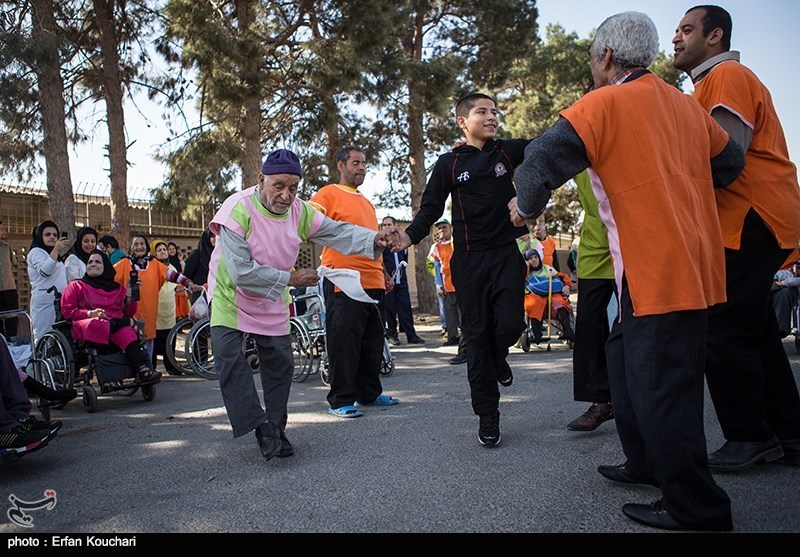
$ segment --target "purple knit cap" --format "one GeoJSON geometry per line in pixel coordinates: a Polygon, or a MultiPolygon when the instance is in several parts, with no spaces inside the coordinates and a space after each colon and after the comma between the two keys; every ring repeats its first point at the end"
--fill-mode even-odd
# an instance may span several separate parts
{"type": "Polygon", "coordinates": [[[292,151],[285,149],[278,149],[269,154],[265,160],[262,167],[262,174],[266,175],[285,174],[293,174],[302,177],[302,172],[299,157],[292,151]]]}

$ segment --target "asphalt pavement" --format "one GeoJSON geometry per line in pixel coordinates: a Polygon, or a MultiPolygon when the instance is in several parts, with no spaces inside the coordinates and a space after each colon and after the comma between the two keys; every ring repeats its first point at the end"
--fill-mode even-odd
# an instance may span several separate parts
{"type": "MultiPolygon", "coordinates": [[[[294,457],[264,461],[252,434],[233,439],[217,383],[194,377],[165,377],[152,403],[140,397],[100,396],[98,413],[88,414],[78,399],[52,415],[65,423],[59,435],[46,448],[0,469],[0,507],[11,497],[28,502],[43,498],[44,491],[55,490],[56,506],[28,511],[34,527],[25,529],[12,523],[2,507],[1,534],[30,533],[197,532],[474,533],[637,533],[654,532],[627,519],[619,510],[625,502],[652,502],[660,497],[656,488],[613,484],[595,472],[598,465],[624,461],[613,421],[588,434],[568,431],[565,425],[589,406],[572,400],[571,350],[558,343],[526,353],[514,348],[508,360],[515,373],[513,386],[501,389],[501,446],[489,450],[477,441],[478,418],[471,411],[465,365],[451,366],[446,362],[456,351],[435,338],[438,328],[431,319],[417,329],[428,344],[395,347],[396,371],[384,380],[384,392],[402,400],[396,407],[365,409],[365,417],[347,420],[328,415],[325,398],[327,389],[316,375],[292,387],[287,434],[297,450],[294,457]]],[[[771,464],[734,474],[714,476],[732,498],[735,532],[800,532],[800,467],[771,464]]],[[[706,396],[705,419],[709,449],[714,450],[724,441],[706,396]]],[[[785,345],[797,377],[800,364],[791,336],[785,345]]]]}

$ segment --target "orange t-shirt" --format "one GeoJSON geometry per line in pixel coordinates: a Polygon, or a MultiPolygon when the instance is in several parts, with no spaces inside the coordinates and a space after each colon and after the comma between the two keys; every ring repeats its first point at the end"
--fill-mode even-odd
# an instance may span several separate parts
{"type": "Polygon", "coordinates": [[[554,256],[556,249],[555,241],[549,236],[542,240],[540,242],[543,248],[542,263],[548,266],[553,266],[554,256]]]}
{"type": "Polygon", "coordinates": [[[725,108],[739,117],[753,131],[751,144],[746,154],[746,163],[742,175],[727,188],[715,190],[725,246],[732,249],[740,249],[741,233],[746,213],[753,207],[774,234],[782,248],[794,249],[800,237],[800,193],[795,165],[790,161],[784,134],[769,92],[751,70],[733,59],[716,65],[706,77],[696,84],[694,98],[710,113],[717,107],[725,108]]]}
{"type": "MultiPolygon", "coordinates": [[[[335,184],[322,187],[311,199],[311,203],[328,217],[334,220],[347,222],[358,225],[371,230],[378,231],[377,219],[374,207],[356,188],[335,184]]],[[[326,246],[322,252],[322,265],[331,268],[345,268],[360,271],[362,288],[385,290],[385,273],[383,267],[382,260],[376,260],[363,256],[353,255],[347,256],[326,246]]]]}
{"type": "Polygon", "coordinates": [[[562,113],[582,139],[591,167],[592,186],[599,201],[600,213],[607,225],[610,244],[618,285],[624,270],[636,316],[663,314],[676,311],[702,309],[725,301],[725,270],[723,245],[713,188],[710,161],[726,147],[729,136],[696,102],[654,75],[648,73],[626,83],[601,88],[588,94],[562,113]]]}
{"type": "MultiPolygon", "coordinates": [[[[134,317],[143,319],[146,340],[150,340],[156,338],[156,322],[158,314],[158,305],[159,291],[166,281],[167,273],[167,267],[154,260],[150,260],[145,271],[137,270],[142,283],[140,287],[140,297],[134,317]]],[[[115,281],[126,288],[130,277],[131,261],[126,256],[115,265],[115,281]]]]}
{"type": "Polygon", "coordinates": [[[446,242],[436,242],[432,253],[432,257],[441,263],[441,273],[443,278],[444,288],[445,292],[455,292],[456,290],[452,281],[450,262],[454,251],[452,239],[446,242]]]}

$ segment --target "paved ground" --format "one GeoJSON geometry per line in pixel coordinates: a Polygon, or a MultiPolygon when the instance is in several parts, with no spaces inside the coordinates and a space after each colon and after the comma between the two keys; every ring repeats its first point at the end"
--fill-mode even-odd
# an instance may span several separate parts
{"type": "MultiPolygon", "coordinates": [[[[651,502],[660,496],[655,488],[619,486],[605,480],[595,471],[598,464],[617,464],[623,460],[613,422],[588,435],[567,431],[564,425],[587,407],[572,401],[571,353],[559,345],[550,352],[513,350],[509,360],[516,374],[513,386],[504,390],[501,406],[502,445],[494,450],[481,447],[476,440],[477,418],[471,414],[465,366],[448,366],[447,361],[456,348],[440,348],[432,326],[420,328],[428,346],[396,348],[397,371],[384,381],[385,391],[403,400],[397,407],[369,410],[365,417],[346,421],[326,414],[326,389],[316,376],[292,387],[288,435],[298,450],[295,457],[264,462],[252,435],[233,440],[216,383],[196,378],[167,377],[159,387],[156,401],[144,402],[138,393],[130,398],[101,396],[99,413],[88,415],[78,401],[53,415],[64,421],[62,433],[46,448],[0,470],[0,507],[12,495],[24,500],[39,499],[47,488],[58,492],[54,509],[30,511],[35,527],[27,530],[9,523],[3,508],[0,533],[82,532],[87,533],[138,532],[651,532],[626,519],[619,510],[624,502],[651,502]]],[[[733,500],[735,528],[740,532],[800,532],[800,467],[765,465],[743,473],[716,476],[733,500]]],[[[706,420],[709,446],[716,449],[723,439],[707,401],[706,420]]],[[[786,342],[797,375],[800,364],[792,343],[786,342]]]]}

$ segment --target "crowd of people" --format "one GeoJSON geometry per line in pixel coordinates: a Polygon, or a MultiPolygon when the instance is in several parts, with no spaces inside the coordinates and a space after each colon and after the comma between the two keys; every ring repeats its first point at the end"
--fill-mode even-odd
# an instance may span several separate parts
{"type": "MultiPolygon", "coordinates": [[[[436,229],[438,236],[428,255],[435,275],[444,344],[459,347],[450,364],[466,363],[472,410],[478,418],[478,443],[490,448],[500,445],[500,387],[512,387],[514,374],[507,360],[509,349],[528,326],[538,338],[544,318],[557,320],[565,340],[573,341],[574,399],[592,405],[567,428],[587,432],[614,418],[625,462],[597,467],[611,481],[658,486],[663,497],[651,504],[627,503],[621,510],[633,520],[659,529],[731,530],[731,500],[710,473],[741,470],[768,461],[800,465],[800,396],[780,338],[788,333],[787,315],[797,303],[796,273],[790,271],[800,237],[800,188],[768,90],[731,49],[732,20],[724,8],[700,5],[686,12],[674,35],[674,67],[690,75],[696,90],[692,99],[646,70],[658,53],[658,33],[647,15],[630,11],[607,18],[598,28],[588,52],[594,87],[535,139],[498,139],[499,117],[493,98],[478,92],[462,97],[455,106],[456,123],[466,139],[436,161],[413,221],[402,231],[391,216],[379,222],[373,206],[359,190],[366,177],[367,155],[361,147],[345,145],[336,155],[339,182],[323,187],[306,203],[296,196],[303,169],[297,154],[282,148],[267,155],[256,185],[227,197],[183,270],[172,245],[135,235],[128,254],[111,266],[120,246],[86,226],[71,247],[51,220],[37,225],[28,257],[34,337],[51,328],[54,319],[52,285],[64,293],[63,308],[77,338],[115,344],[130,357],[142,382],[158,380],[154,356],[163,352],[163,337],[185,306],[172,282],[194,292],[207,281],[211,305],[211,333],[221,391],[234,438],[252,432],[264,458],[289,457],[296,451],[286,434],[293,362],[288,323],[287,288],[323,285],[330,378],[328,413],[344,419],[363,417],[367,408],[398,405],[399,399],[383,392],[379,371],[384,337],[397,346],[401,331],[409,344],[424,344],[414,328],[407,279],[408,250],[436,229]],[[577,318],[572,309],[573,278],[560,270],[554,242],[538,219],[555,190],[572,178],[585,211],[579,246],[570,266],[579,282],[577,318]],[[726,441],[709,455],[703,427],[704,376],[726,441]],[[324,246],[320,269],[295,268],[300,244],[311,241],[324,246]],[[244,333],[255,339],[264,403],[260,401],[242,347],[244,333]],[[143,320],[145,344],[135,342],[135,319],[143,320]],[[453,222],[441,217],[449,200],[453,222]]],[[[17,427],[19,400],[0,413],[1,427],[17,427]]]]}

